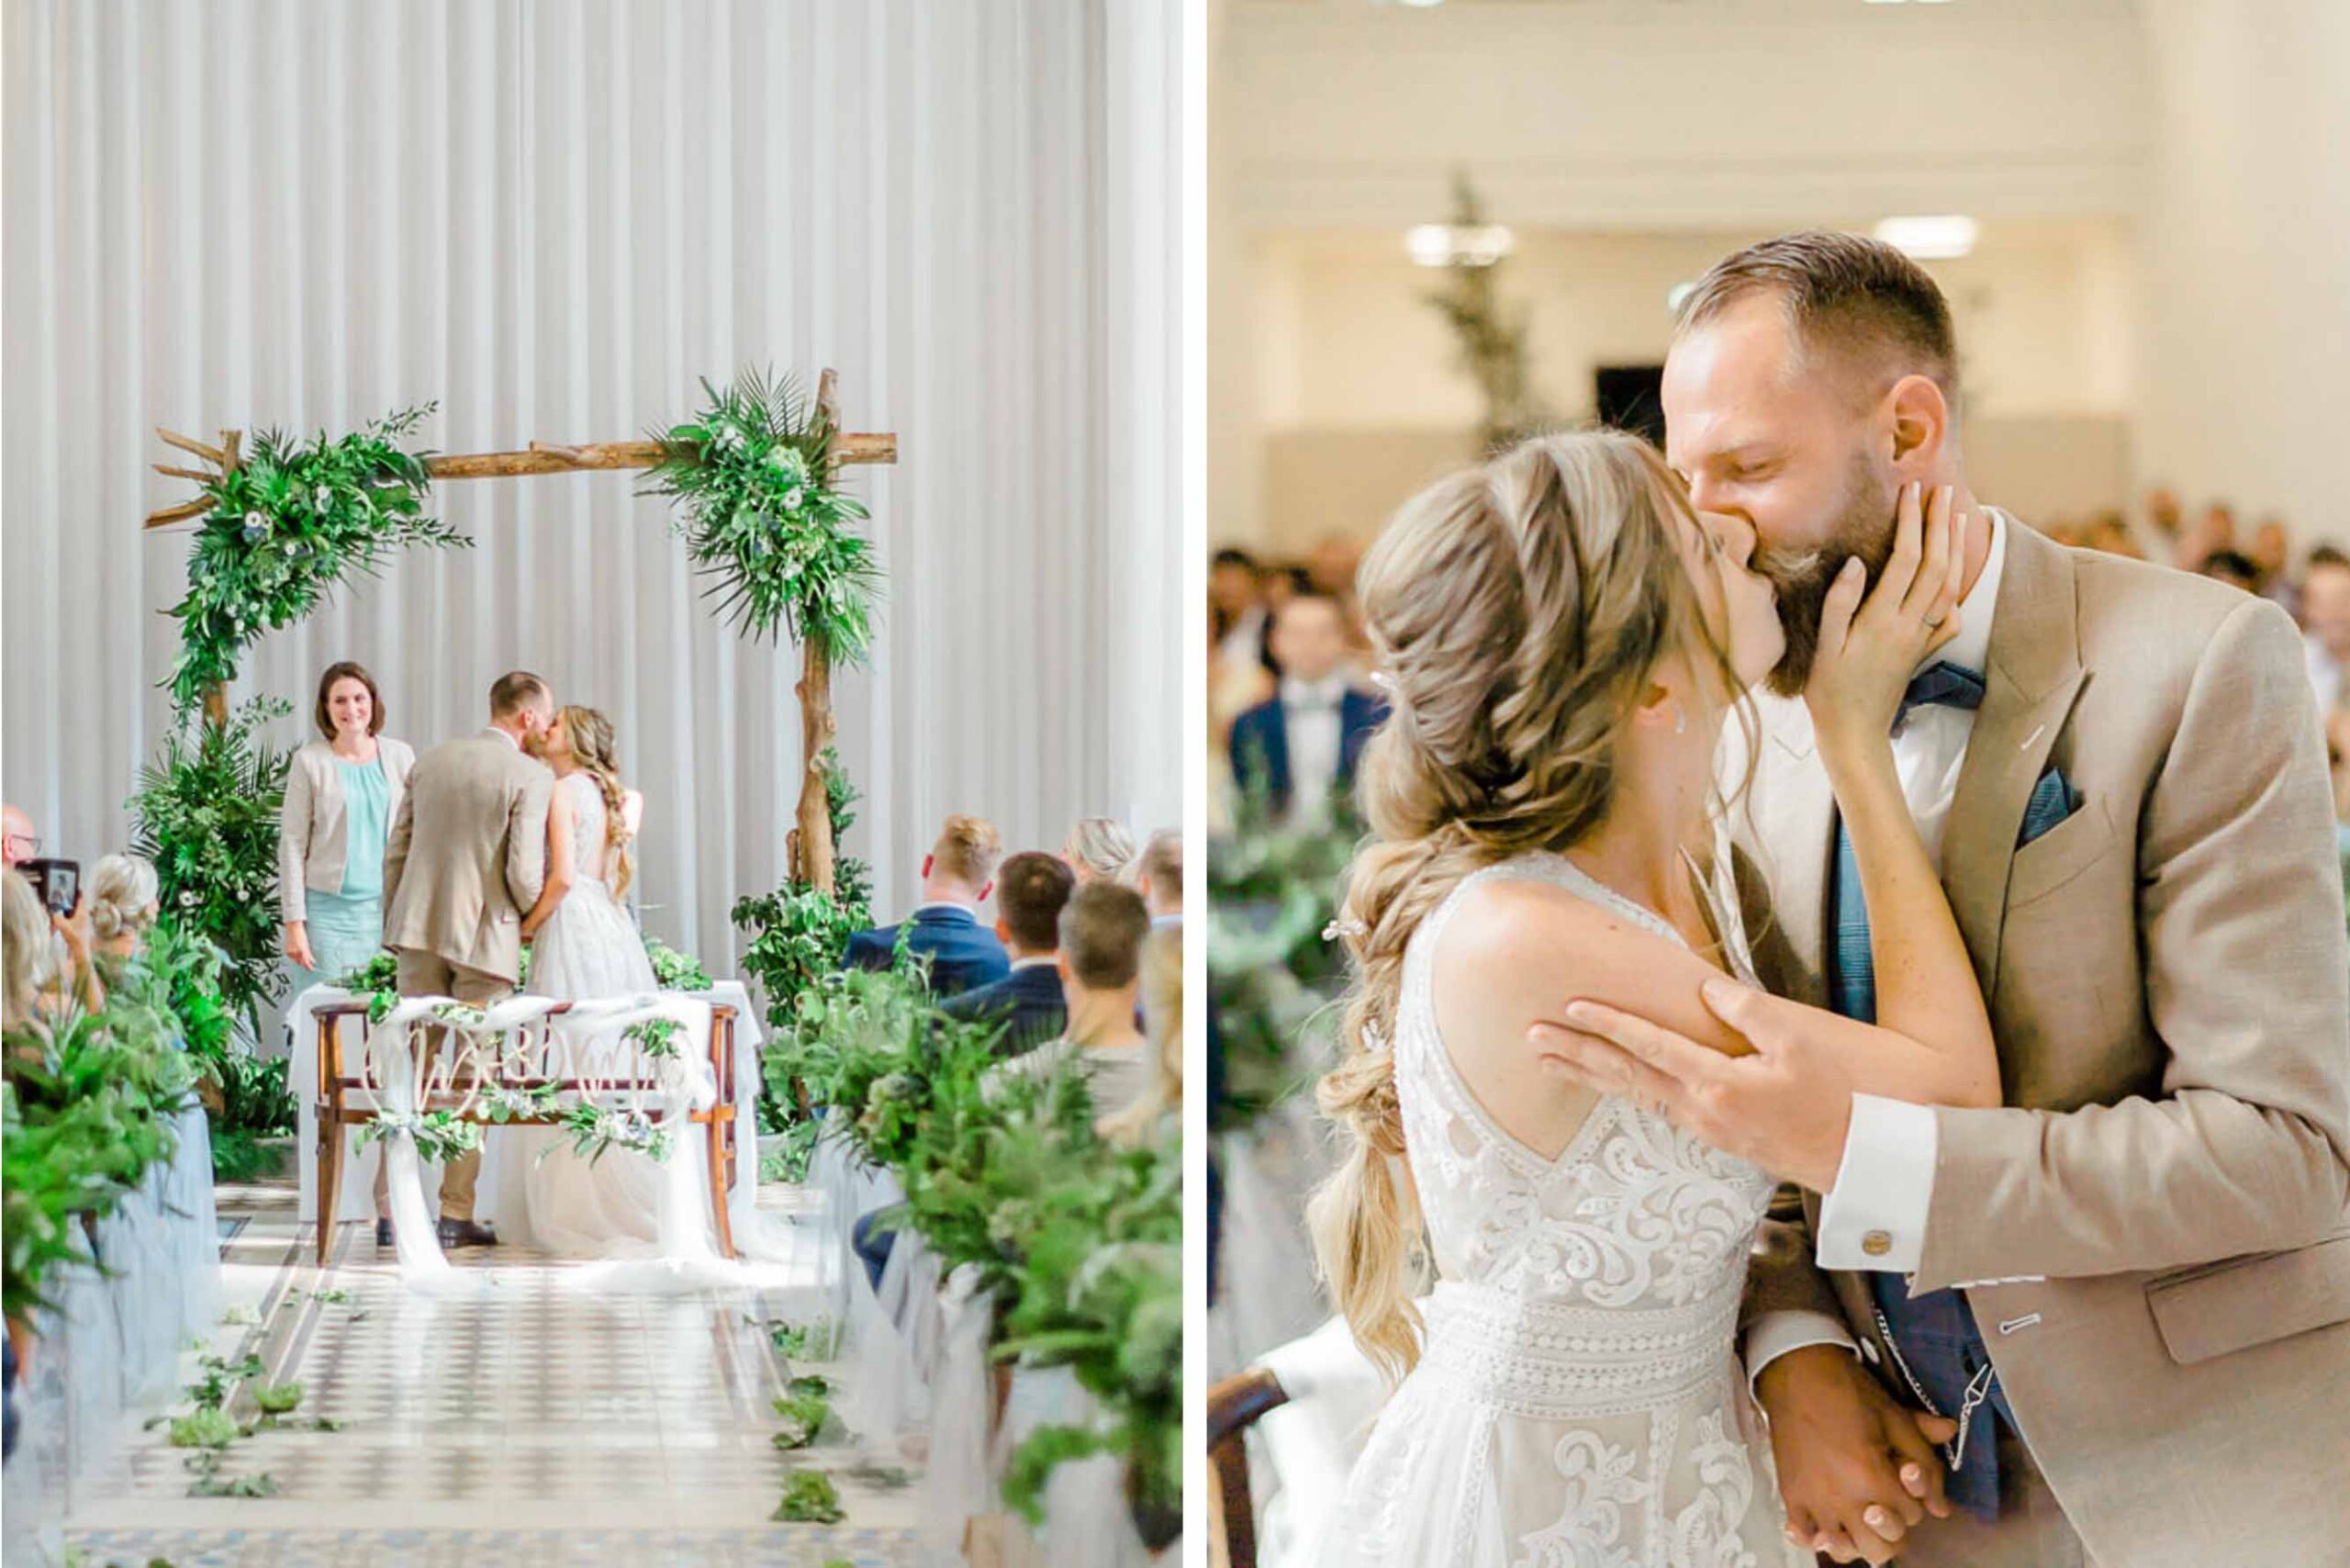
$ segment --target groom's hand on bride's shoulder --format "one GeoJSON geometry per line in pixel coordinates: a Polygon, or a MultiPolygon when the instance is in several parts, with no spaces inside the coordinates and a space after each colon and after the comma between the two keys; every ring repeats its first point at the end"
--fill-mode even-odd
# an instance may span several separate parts
{"type": "Polygon", "coordinates": [[[1934,1444],[1954,1437],[1955,1423],[1902,1407],[1847,1349],[1837,1345],[1813,1345],[1777,1357],[1756,1377],[1757,1394],[1767,1415],[1790,1541],[1840,1562],[1887,1562],[1907,1535],[1930,1517],[1949,1518],[1942,1464],[1934,1444]]]}
{"type": "Polygon", "coordinates": [[[1704,1141],[1824,1194],[1835,1182],[1850,1126],[1852,1089],[1838,1053],[1823,1046],[1813,1031],[1837,1023],[1830,1016],[1717,976],[1701,987],[1705,1004],[1725,1027],[1752,1047],[1751,1054],[1735,1057],[1642,1017],[1584,998],[1569,1001],[1561,1023],[1539,1022],[1528,1032],[1529,1043],[1547,1059],[1595,1089],[1645,1105],[1704,1141]]]}

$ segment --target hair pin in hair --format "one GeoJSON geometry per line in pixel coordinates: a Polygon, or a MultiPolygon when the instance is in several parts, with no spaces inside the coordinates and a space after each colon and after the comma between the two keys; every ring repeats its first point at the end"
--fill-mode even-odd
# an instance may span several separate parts
{"type": "Polygon", "coordinates": [[[1384,692],[1393,693],[1395,689],[1393,679],[1385,670],[1374,668],[1369,672],[1369,680],[1375,688],[1384,692]]]}
{"type": "Polygon", "coordinates": [[[1368,935],[1369,928],[1363,922],[1350,917],[1335,918],[1326,925],[1322,934],[1323,941],[1333,941],[1344,936],[1360,938],[1368,935]]]}

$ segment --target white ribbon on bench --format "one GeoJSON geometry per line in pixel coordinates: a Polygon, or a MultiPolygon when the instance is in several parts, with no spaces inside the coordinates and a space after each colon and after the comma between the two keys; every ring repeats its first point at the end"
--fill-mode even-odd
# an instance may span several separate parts
{"type": "Polygon", "coordinates": [[[436,1097],[461,1115],[477,1114],[498,1087],[550,1079],[608,1110],[639,1113],[667,1131],[655,1257],[630,1261],[653,1266],[643,1271],[611,1262],[583,1272],[582,1285],[604,1290],[639,1279],[660,1288],[688,1289],[733,1278],[714,1245],[699,1127],[688,1118],[717,1103],[717,1082],[707,1056],[711,1005],[687,994],[669,992],[576,1002],[558,1016],[554,1000],[522,994],[478,1010],[444,997],[404,998],[367,1031],[360,1062],[362,1092],[392,1126],[384,1137],[390,1210],[403,1282],[423,1292],[442,1293],[460,1288],[438,1241],[411,1127],[436,1097]],[[677,1025],[675,1054],[651,1057],[627,1031],[655,1020],[677,1025]],[[431,1030],[443,1031],[437,1052],[422,1048],[431,1030]]]}

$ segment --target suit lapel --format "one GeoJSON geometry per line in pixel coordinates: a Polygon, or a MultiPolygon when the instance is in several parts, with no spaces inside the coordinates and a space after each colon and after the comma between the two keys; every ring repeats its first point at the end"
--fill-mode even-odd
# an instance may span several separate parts
{"type": "Polygon", "coordinates": [[[1994,620],[1984,701],[1977,715],[1944,830],[1942,879],[1987,1000],[1996,989],[2009,870],[2028,801],[2087,677],[2079,659],[2075,567],[2065,550],[2005,516],[2007,558],[1994,620]]]}

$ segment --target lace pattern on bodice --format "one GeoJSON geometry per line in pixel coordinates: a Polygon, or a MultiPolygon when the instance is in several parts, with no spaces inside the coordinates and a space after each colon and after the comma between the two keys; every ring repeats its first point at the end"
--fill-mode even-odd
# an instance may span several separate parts
{"type": "MultiPolygon", "coordinates": [[[[1483,868],[1464,879],[1414,935],[1405,958],[1394,1039],[1397,1083],[1410,1165],[1441,1279],[1489,1301],[1463,1323],[1481,1325],[1467,1338],[1505,1351],[1530,1369],[1549,1349],[1570,1349],[1578,1368],[1594,1357],[1654,1363],[1631,1382],[1673,1377],[1662,1366],[1679,1346],[1727,1344],[1753,1235],[1773,1188],[1768,1176],[1625,1101],[1602,1096],[1563,1151],[1547,1160],[1500,1129],[1460,1077],[1438,1035],[1432,991],[1434,957],[1450,914],[1483,883],[1500,879],[1544,880],[1599,904],[1644,930],[1681,942],[1672,926],[1557,857],[1538,854],[1483,868]]],[[[1549,1383],[1528,1374],[1526,1394],[1550,1403],[1549,1383]]],[[[1431,1331],[1431,1360],[1447,1355],[1431,1331]]]]}
{"type": "Polygon", "coordinates": [[[610,868],[607,810],[600,789],[593,776],[579,770],[558,780],[557,789],[568,815],[576,880],[609,882],[610,868]]]}

